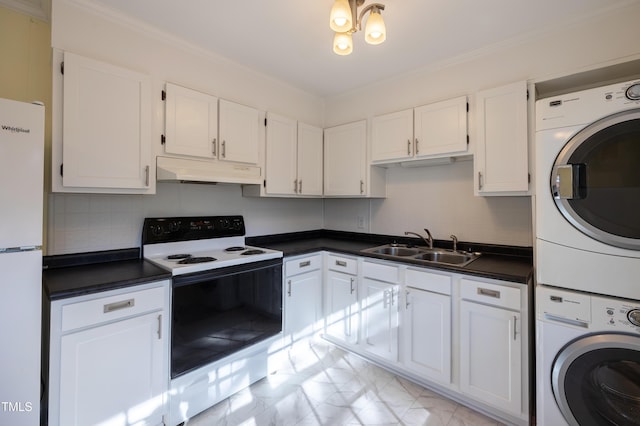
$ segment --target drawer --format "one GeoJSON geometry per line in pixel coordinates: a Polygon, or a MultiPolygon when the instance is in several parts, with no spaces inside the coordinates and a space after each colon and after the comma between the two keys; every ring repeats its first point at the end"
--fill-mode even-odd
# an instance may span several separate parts
{"type": "Polygon", "coordinates": [[[380,281],[392,283],[399,283],[399,268],[396,266],[364,261],[363,266],[363,274],[365,277],[380,281]]]}
{"type": "Polygon", "coordinates": [[[451,295],[451,283],[452,281],[451,276],[442,274],[434,273],[428,271],[408,269],[405,276],[405,281],[406,285],[414,288],[433,292],[447,295],[451,295]]]}
{"type": "Polygon", "coordinates": [[[316,255],[308,256],[285,261],[285,272],[286,276],[293,276],[298,274],[320,269],[322,265],[322,257],[321,253],[316,255]]]}
{"type": "Polygon", "coordinates": [[[342,272],[354,275],[358,274],[357,273],[357,260],[354,258],[345,257],[336,255],[331,255],[331,253],[328,257],[328,269],[331,270],[342,272]]]}
{"type": "Polygon", "coordinates": [[[461,279],[460,284],[461,298],[471,301],[475,301],[490,305],[498,306],[519,311],[521,308],[521,299],[520,289],[506,286],[466,279],[461,279]]]}
{"type": "Polygon", "coordinates": [[[101,298],[74,303],[62,306],[62,332],[66,331],[98,324],[148,312],[163,309],[165,301],[165,287],[155,287],[148,289],[119,294],[101,298]]]}

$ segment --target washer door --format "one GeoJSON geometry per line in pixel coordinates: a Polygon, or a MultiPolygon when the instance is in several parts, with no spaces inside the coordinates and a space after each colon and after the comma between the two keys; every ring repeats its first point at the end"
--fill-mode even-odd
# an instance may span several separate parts
{"type": "Polygon", "coordinates": [[[570,425],[588,426],[619,425],[640,425],[640,335],[606,333],[589,335],[575,340],[563,348],[554,360],[551,379],[554,397],[564,417],[570,425]]]}
{"type": "Polygon", "coordinates": [[[640,250],[640,221],[637,216],[640,209],[640,109],[634,109],[612,115],[593,123],[572,137],[561,151],[556,160],[551,175],[551,192],[557,206],[564,217],[579,230],[590,237],[609,245],[629,249],[640,250]]]}

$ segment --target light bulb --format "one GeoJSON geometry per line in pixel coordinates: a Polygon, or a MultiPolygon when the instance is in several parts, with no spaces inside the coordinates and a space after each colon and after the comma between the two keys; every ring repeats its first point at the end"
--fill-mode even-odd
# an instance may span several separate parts
{"type": "Polygon", "coordinates": [[[345,32],[349,31],[352,27],[352,20],[351,9],[348,0],[336,0],[332,8],[330,15],[330,26],[333,31],[340,32],[345,32]]]}
{"type": "Polygon", "coordinates": [[[336,33],[334,37],[333,50],[335,54],[342,55],[348,55],[353,51],[353,46],[352,37],[350,33],[346,33],[336,33]]]}
{"type": "Polygon", "coordinates": [[[365,41],[370,44],[374,45],[379,44],[385,41],[386,37],[386,30],[384,22],[382,17],[378,9],[375,8],[370,12],[365,29],[365,41]]]}

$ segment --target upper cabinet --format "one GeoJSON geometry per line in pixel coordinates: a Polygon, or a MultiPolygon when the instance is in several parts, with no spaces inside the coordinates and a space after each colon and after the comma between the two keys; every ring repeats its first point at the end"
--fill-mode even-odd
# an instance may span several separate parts
{"type": "Polygon", "coordinates": [[[257,109],[225,100],[220,98],[219,105],[219,146],[218,159],[225,161],[229,161],[252,164],[258,164],[259,160],[260,144],[259,130],[260,128],[260,113],[257,109]]]}
{"type": "Polygon", "coordinates": [[[217,154],[218,114],[218,98],[210,95],[169,83],[167,83],[165,94],[165,129],[164,150],[166,154],[174,154],[207,158],[215,158],[217,154]]]}
{"type": "Polygon", "coordinates": [[[529,192],[528,141],[527,85],[525,80],[504,86],[478,92],[476,96],[476,111],[477,115],[476,126],[477,133],[474,160],[475,173],[474,175],[475,195],[525,195],[529,192]]]}
{"type": "Polygon", "coordinates": [[[146,75],[66,52],[54,51],[53,101],[52,188],[53,192],[151,193],[155,193],[155,170],[151,147],[151,129],[152,115],[150,78],[146,75]]]}
{"type": "Polygon", "coordinates": [[[167,82],[165,94],[165,126],[164,153],[170,155],[187,156],[254,165],[258,165],[260,157],[260,113],[257,109],[232,102],[207,94],[167,82]]]}
{"type": "Polygon", "coordinates": [[[266,142],[266,162],[265,167],[266,181],[264,188],[266,195],[291,196],[321,196],[323,192],[323,172],[322,168],[323,146],[323,129],[302,123],[290,118],[271,113],[267,113],[266,142]]]}
{"type": "Polygon", "coordinates": [[[372,125],[372,138],[371,161],[375,164],[380,164],[418,160],[448,156],[458,156],[467,154],[468,150],[467,123],[467,100],[466,96],[456,98],[390,114],[373,117],[372,125]]]}
{"type": "Polygon", "coordinates": [[[368,167],[367,146],[367,124],[366,119],[351,123],[324,129],[324,196],[357,197],[384,197],[385,191],[384,185],[385,181],[384,169],[368,167]]]}

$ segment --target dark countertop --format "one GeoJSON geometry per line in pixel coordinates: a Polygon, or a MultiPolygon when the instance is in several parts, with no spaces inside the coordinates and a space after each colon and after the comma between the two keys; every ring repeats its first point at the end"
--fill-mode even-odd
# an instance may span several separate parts
{"type": "Polygon", "coordinates": [[[130,249],[55,256],[44,256],[43,284],[45,293],[50,300],[56,300],[131,286],[171,278],[171,273],[145,260],[139,258],[139,248],[130,249]]]}
{"type": "MultiPolygon", "coordinates": [[[[245,238],[248,244],[282,251],[285,257],[296,256],[323,250],[379,259],[389,260],[389,258],[374,254],[361,252],[361,250],[393,242],[419,245],[419,240],[412,238],[321,230],[314,231],[245,238]]],[[[533,269],[532,248],[480,244],[476,243],[459,242],[458,249],[464,251],[477,251],[483,253],[480,257],[463,267],[441,264],[426,264],[419,261],[405,260],[392,260],[400,263],[467,274],[480,277],[502,280],[524,284],[529,284],[532,280],[533,269]]],[[[441,248],[451,248],[451,242],[436,240],[433,246],[441,248]]]]}

